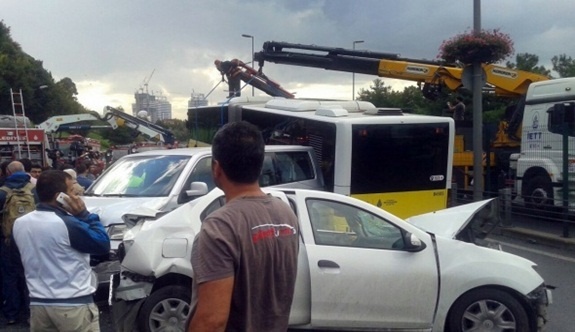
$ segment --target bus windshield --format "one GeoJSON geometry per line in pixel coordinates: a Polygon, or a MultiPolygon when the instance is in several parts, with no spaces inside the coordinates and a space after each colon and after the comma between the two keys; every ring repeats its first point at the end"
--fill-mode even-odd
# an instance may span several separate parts
{"type": "Polygon", "coordinates": [[[352,125],[352,158],[350,194],[379,193],[445,189],[447,178],[449,143],[449,131],[448,122],[443,123],[372,125],[352,125]]]}

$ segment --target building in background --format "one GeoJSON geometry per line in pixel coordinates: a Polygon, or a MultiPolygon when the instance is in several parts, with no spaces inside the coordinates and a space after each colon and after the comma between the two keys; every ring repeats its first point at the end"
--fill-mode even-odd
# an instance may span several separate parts
{"type": "Polygon", "coordinates": [[[163,120],[172,119],[172,107],[170,103],[165,96],[159,95],[160,96],[141,91],[135,93],[135,102],[132,106],[132,112],[134,116],[138,116],[139,111],[146,111],[149,120],[154,123],[159,120],[163,120]]]}
{"type": "Polygon", "coordinates": [[[196,93],[192,90],[191,97],[188,101],[188,108],[204,106],[208,106],[208,101],[203,93],[196,93]]]}

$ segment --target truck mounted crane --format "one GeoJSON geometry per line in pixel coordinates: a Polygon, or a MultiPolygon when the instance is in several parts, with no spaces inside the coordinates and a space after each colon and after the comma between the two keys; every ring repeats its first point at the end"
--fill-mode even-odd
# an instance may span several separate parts
{"type": "Polygon", "coordinates": [[[173,144],[175,140],[175,136],[167,129],[141,118],[133,116],[109,106],[104,107],[104,114],[102,117],[98,112],[92,111],[88,113],[68,115],[55,116],[48,119],[37,126],[39,129],[43,129],[48,135],[60,131],[78,129],[111,128],[116,129],[119,127],[125,126],[145,135],[150,138],[166,144],[173,144]],[[108,123],[108,125],[78,125],[77,123],[83,121],[103,121],[108,123]]]}
{"type": "MultiPolygon", "coordinates": [[[[454,64],[444,64],[436,61],[402,58],[399,54],[375,52],[360,50],[352,50],[311,45],[296,44],[283,42],[268,41],[264,43],[262,51],[255,53],[254,58],[258,62],[260,74],[265,61],[282,64],[319,68],[330,70],[373,75],[417,82],[424,85],[421,89],[427,98],[434,98],[436,92],[446,87],[453,91],[466,86],[466,74],[465,69],[454,64]]],[[[533,73],[511,69],[491,64],[483,64],[486,83],[494,88],[496,94],[502,96],[513,96],[518,97],[525,94],[530,83],[549,79],[548,77],[533,73]]]]}
{"type": "Polygon", "coordinates": [[[216,67],[220,72],[222,76],[226,76],[229,87],[229,98],[241,96],[240,81],[242,81],[262,91],[271,96],[289,98],[294,98],[293,94],[285,90],[277,83],[270,79],[262,73],[257,71],[243,62],[237,59],[234,59],[230,61],[225,61],[215,60],[216,67]]]}

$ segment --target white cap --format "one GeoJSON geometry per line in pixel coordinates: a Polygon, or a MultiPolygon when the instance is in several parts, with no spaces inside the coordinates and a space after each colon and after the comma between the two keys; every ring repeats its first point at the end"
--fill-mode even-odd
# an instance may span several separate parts
{"type": "Polygon", "coordinates": [[[73,169],[66,169],[63,171],[71,175],[73,179],[76,179],[77,178],[77,174],[75,170],[73,169]]]}

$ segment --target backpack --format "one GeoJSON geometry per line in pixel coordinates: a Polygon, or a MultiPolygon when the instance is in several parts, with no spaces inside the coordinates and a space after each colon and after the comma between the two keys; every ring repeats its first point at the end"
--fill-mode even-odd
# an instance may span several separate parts
{"type": "Polygon", "coordinates": [[[28,182],[24,187],[11,189],[5,186],[0,187],[0,190],[7,192],[4,206],[2,211],[1,228],[4,239],[8,240],[11,236],[14,223],[16,219],[36,209],[36,205],[34,195],[32,191],[34,184],[28,182]]]}

